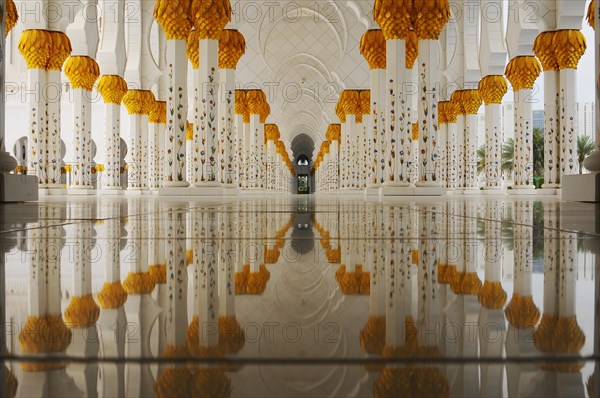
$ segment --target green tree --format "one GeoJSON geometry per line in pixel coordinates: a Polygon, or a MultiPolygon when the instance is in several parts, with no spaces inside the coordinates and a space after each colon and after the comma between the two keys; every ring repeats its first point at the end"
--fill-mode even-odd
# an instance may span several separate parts
{"type": "Polygon", "coordinates": [[[512,173],[514,169],[514,141],[511,137],[503,144],[502,149],[502,171],[506,173],[512,173]]]}
{"type": "Polygon", "coordinates": [[[544,174],[544,130],[539,128],[534,128],[533,131],[533,178],[542,178],[544,174]]]}
{"type": "Polygon", "coordinates": [[[583,168],[583,163],[586,157],[590,155],[595,149],[595,145],[592,141],[590,136],[582,135],[577,138],[577,154],[579,166],[579,174],[582,174],[583,168]]]}
{"type": "Polygon", "coordinates": [[[478,157],[477,166],[477,171],[478,175],[482,173],[485,169],[486,164],[485,160],[486,156],[486,149],[485,145],[483,145],[478,148],[477,153],[477,159],[478,157]]]}

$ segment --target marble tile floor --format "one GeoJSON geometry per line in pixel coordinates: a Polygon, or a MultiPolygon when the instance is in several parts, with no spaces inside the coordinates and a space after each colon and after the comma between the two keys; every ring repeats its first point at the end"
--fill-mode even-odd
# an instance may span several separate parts
{"type": "Polygon", "coordinates": [[[399,397],[598,396],[600,387],[600,318],[597,314],[600,297],[596,260],[600,239],[595,204],[563,203],[551,198],[472,197],[368,199],[357,197],[323,195],[221,198],[194,201],[151,197],[47,198],[37,203],[0,205],[0,237],[4,254],[0,287],[3,352],[0,396],[32,397],[37,396],[162,397],[181,396],[242,397],[399,397]]]}

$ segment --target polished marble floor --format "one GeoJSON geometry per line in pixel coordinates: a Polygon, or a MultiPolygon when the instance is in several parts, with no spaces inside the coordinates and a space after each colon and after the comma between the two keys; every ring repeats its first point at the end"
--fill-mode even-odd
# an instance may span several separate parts
{"type": "Polygon", "coordinates": [[[600,236],[595,204],[563,203],[551,198],[469,197],[382,200],[343,196],[291,196],[220,198],[192,201],[145,197],[49,198],[35,204],[1,205],[0,236],[5,259],[1,286],[4,352],[0,396],[33,397],[37,396],[162,397],[184,396],[231,397],[559,397],[598,396],[600,387],[600,317],[596,315],[600,291],[595,275],[600,236]]]}

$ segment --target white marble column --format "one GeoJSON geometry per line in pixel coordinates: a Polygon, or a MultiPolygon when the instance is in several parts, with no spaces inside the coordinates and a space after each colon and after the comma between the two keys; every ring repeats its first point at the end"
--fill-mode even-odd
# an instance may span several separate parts
{"type": "Polygon", "coordinates": [[[560,136],[560,151],[561,156],[560,163],[562,175],[570,175],[579,173],[579,165],[577,157],[578,120],[577,105],[577,70],[578,64],[586,49],[586,43],[584,35],[578,30],[570,29],[558,30],[554,35],[552,44],[555,49],[559,72],[560,93],[559,98],[560,136]]]}
{"type": "Polygon", "coordinates": [[[235,124],[235,102],[236,98],[235,81],[235,71],[240,58],[244,55],[246,45],[244,37],[239,31],[232,29],[225,29],[220,33],[219,46],[219,66],[220,70],[219,109],[219,144],[221,175],[221,183],[230,188],[237,188],[235,184],[237,180],[236,176],[239,165],[236,161],[236,150],[237,130],[235,124]]]}
{"type": "Polygon", "coordinates": [[[502,99],[507,91],[507,85],[506,80],[503,76],[497,75],[488,75],[481,80],[478,88],[485,105],[485,190],[489,190],[493,191],[502,189],[502,153],[503,137],[502,114],[502,99]]]}
{"type": "Polygon", "coordinates": [[[244,148],[245,140],[244,131],[245,121],[246,117],[249,124],[249,115],[247,112],[246,91],[237,89],[235,91],[235,137],[234,146],[235,162],[236,166],[234,172],[234,184],[236,188],[242,188],[245,183],[246,161],[246,156],[244,148]]]}
{"type": "Polygon", "coordinates": [[[560,118],[559,113],[560,98],[559,89],[560,84],[558,63],[556,57],[556,53],[553,43],[554,31],[546,31],[540,33],[536,38],[534,44],[533,49],[543,68],[544,92],[544,180],[543,189],[556,189],[560,187],[560,177],[561,171],[560,156],[560,127],[559,122],[560,118]]]}
{"type": "Polygon", "coordinates": [[[192,18],[191,1],[171,2],[164,0],[157,0],[154,9],[154,17],[165,33],[167,41],[166,50],[167,66],[166,71],[168,78],[166,141],[168,144],[166,150],[165,174],[162,186],[167,188],[188,187],[189,183],[186,178],[186,142],[188,107],[187,87],[188,87],[187,43],[193,24],[192,18]]]}
{"type": "Polygon", "coordinates": [[[534,84],[541,71],[541,67],[538,60],[532,56],[517,56],[511,60],[507,66],[505,73],[513,88],[514,93],[515,111],[515,131],[514,140],[515,144],[514,175],[514,190],[533,189],[533,139],[532,116],[532,104],[531,97],[533,93],[534,84]]]}

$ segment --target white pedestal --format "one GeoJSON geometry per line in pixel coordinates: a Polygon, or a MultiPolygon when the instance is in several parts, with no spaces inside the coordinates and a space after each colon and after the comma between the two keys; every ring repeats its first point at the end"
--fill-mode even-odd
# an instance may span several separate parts
{"type": "Polygon", "coordinates": [[[442,196],[446,195],[446,189],[442,187],[412,187],[384,187],[380,188],[380,195],[383,196],[442,196]]]}
{"type": "Polygon", "coordinates": [[[100,195],[105,196],[123,196],[124,194],[124,190],[120,189],[108,189],[104,188],[98,191],[99,196],[100,195]]]}
{"type": "Polygon", "coordinates": [[[378,187],[367,187],[366,189],[365,187],[364,194],[367,196],[374,196],[379,195],[379,192],[380,188],[378,187]]]}
{"type": "Polygon", "coordinates": [[[155,192],[158,196],[171,197],[189,197],[190,195],[189,187],[163,187],[155,191],[155,192]]]}
{"type": "Polygon", "coordinates": [[[592,174],[570,175],[563,176],[561,182],[562,182],[561,195],[562,200],[567,201],[594,202],[600,202],[600,173],[594,173],[592,174]]]}
{"type": "Polygon", "coordinates": [[[480,193],[482,195],[489,196],[500,195],[504,195],[506,194],[506,190],[503,188],[484,188],[484,190],[481,190],[480,193]]]}
{"type": "Polygon", "coordinates": [[[462,194],[467,195],[478,195],[482,192],[480,189],[476,188],[464,188],[462,192],[462,194]]]}
{"type": "Polygon", "coordinates": [[[68,191],[66,191],[67,194],[73,196],[94,196],[97,194],[97,190],[93,189],[68,189],[68,191]]]}
{"type": "Polygon", "coordinates": [[[33,176],[0,173],[0,202],[13,202],[38,201],[38,181],[37,177],[33,176]]]}
{"type": "Polygon", "coordinates": [[[226,187],[225,190],[225,195],[228,196],[235,196],[239,195],[240,191],[240,189],[236,187],[226,187]]]}
{"type": "Polygon", "coordinates": [[[558,194],[558,189],[554,188],[543,188],[535,190],[536,195],[545,196],[554,196],[558,194]]]}
{"type": "Polygon", "coordinates": [[[242,195],[255,196],[262,196],[266,195],[266,190],[260,189],[245,189],[247,190],[242,190],[241,193],[242,195]]]}
{"type": "Polygon", "coordinates": [[[535,188],[531,187],[532,188],[515,188],[508,190],[507,189],[507,194],[513,196],[515,196],[536,195],[536,191],[535,188]]]}
{"type": "Polygon", "coordinates": [[[209,196],[211,197],[216,196],[226,196],[227,188],[220,186],[211,186],[195,187],[189,187],[189,196],[209,196]]]}

